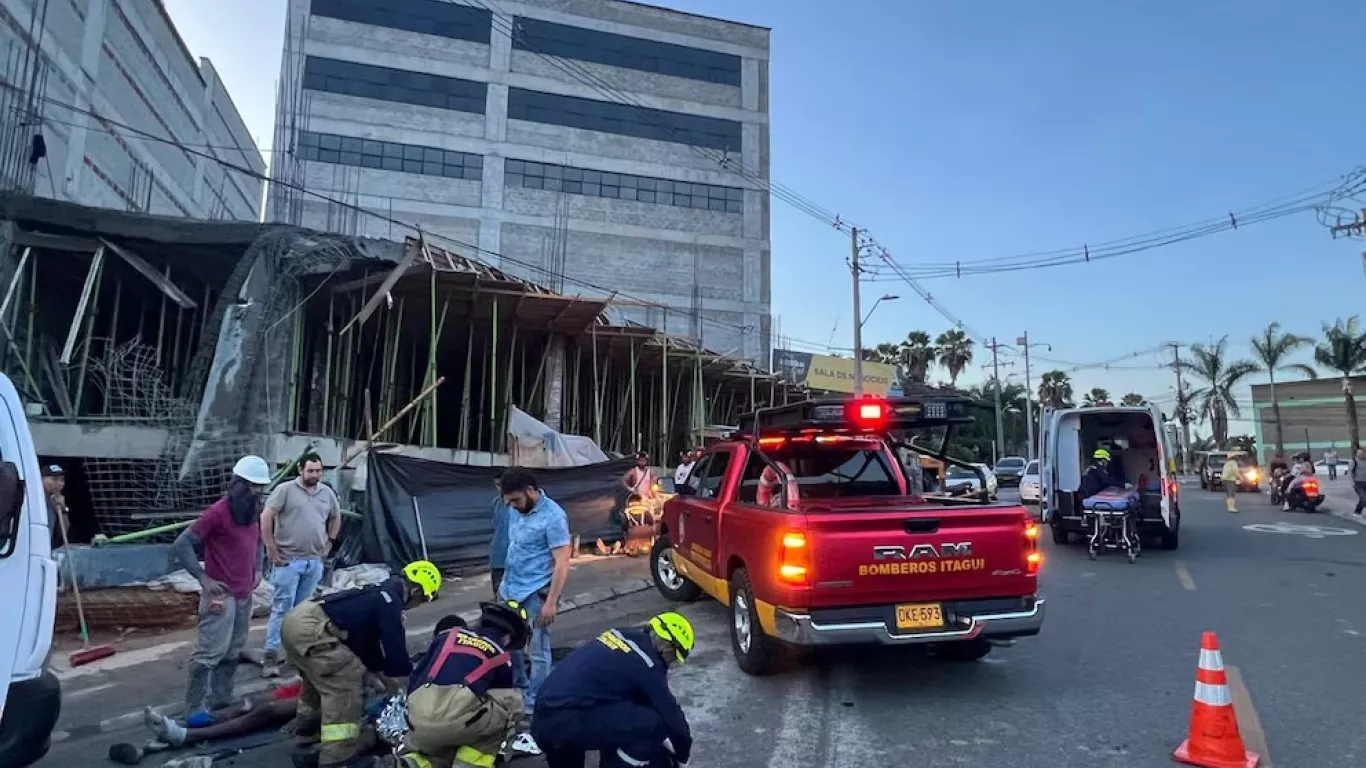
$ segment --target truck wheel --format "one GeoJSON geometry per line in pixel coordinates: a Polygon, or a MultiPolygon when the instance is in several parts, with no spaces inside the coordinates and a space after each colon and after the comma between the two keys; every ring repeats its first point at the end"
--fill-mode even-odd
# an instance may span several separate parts
{"type": "Polygon", "coordinates": [[[971,662],[981,659],[990,653],[993,646],[985,640],[979,638],[944,644],[939,647],[937,652],[940,657],[950,661],[959,662],[971,662]]]}
{"type": "Polygon", "coordinates": [[[1066,545],[1070,543],[1070,535],[1066,530],[1057,525],[1050,526],[1053,544],[1066,545]]]}
{"type": "Polygon", "coordinates": [[[783,649],[779,641],[766,635],[758,620],[751,583],[746,571],[742,568],[736,571],[730,582],[731,602],[731,613],[730,632],[734,654],[738,665],[745,673],[755,676],[767,675],[775,670],[782,660],[783,649]]]}
{"type": "Polygon", "coordinates": [[[1161,547],[1165,550],[1177,550],[1179,547],[1179,517],[1177,527],[1170,530],[1164,530],[1161,534],[1161,547]]]}
{"type": "Polygon", "coordinates": [[[681,574],[674,563],[675,554],[671,542],[667,536],[660,535],[656,540],[651,550],[651,570],[654,583],[658,591],[667,599],[678,602],[689,602],[698,598],[701,594],[700,588],[681,574]]]}

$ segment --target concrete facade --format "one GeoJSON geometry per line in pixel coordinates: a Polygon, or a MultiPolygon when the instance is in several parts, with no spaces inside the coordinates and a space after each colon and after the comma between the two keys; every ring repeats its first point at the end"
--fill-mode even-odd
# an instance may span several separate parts
{"type": "MultiPolygon", "coordinates": [[[[1317,460],[1323,450],[1333,446],[1345,460],[1350,457],[1351,438],[1343,389],[1343,379],[1339,376],[1328,376],[1320,379],[1277,383],[1275,387],[1276,399],[1279,403],[1284,431],[1284,443],[1287,454],[1309,449],[1317,460]]],[[[1251,387],[1255,433],[1260,454],[1265,461],[1275,455],[1276,425],[1269,384],[1256,384],[1251,387]]],[[[1366,376],[1355,376],[1350,379],[1359,424],[1366,428],[1366,376]]]]}
{"type": "Polygon", "coordinates": [[[417,224],[451,249],[565,294],[617,295],[625,318],[699,340],[708,348],[767,364],[771,297],[768,102],[769,30],[617,0],[517,0],[482,8],[441,0],[290,0],[278,109],[274,176],[330,198],[272,186],[266,217],[313,228],[391,239],[412,233],[404,225],[417,224]],[[361,215],[347,206],[359,206],[379,215],[361,215]]]}
{"type": "Polygon", "coordinates": [[[225,168],[225,162],[263,175],[266,164],[209,59],[195,59],[178,35],[160,0],[0,0],[0,59],[6,63],[0,88],[0,182],[7,189],[100,207],[203,219],[260,220],[264,182],[258,177],[225,168]],[[35,164],[28,163],[36,122],[48,153],[35,164]],[[185,151],[182,146],[218,160],[185,151]]]}

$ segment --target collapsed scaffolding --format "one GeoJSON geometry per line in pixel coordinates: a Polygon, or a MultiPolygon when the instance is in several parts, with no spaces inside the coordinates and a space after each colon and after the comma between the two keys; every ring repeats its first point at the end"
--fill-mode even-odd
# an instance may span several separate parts
{"type": "Polygon", "coordinates": [[[514,406],[562,432],[590,436],[607,452],[650,451],[667,464],[676,452],[699,442],[712,424],[733,424],[742,411],[792,397],[792,387],[745,361],[707,351],[698,342],[615,320],[611,298],[562,295],[415,237],[401,243],[314,232],[291,226],[191,221],[84,208],[63,202],[0,197],[6,227],[0,235],[0,328],[0,364],[24,394],[31,421],[93,429],[136,428],[160,441],[152,451],[90,455],[79,445],[39,446],[40,453],[79,461],[94,518],[88,532],[112,535],[191,518],[220,495],[233,461],[251,451],[278,463],[295,458],[279,438],[298,435],[345,444],[353,456],[371,440],[405,450],[439,449],[448,460],[489,464],[508,451],[508,417],[514,406]]]}

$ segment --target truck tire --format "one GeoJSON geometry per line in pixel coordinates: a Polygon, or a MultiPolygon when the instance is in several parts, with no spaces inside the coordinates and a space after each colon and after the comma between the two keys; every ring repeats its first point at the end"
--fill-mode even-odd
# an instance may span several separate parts
{"type": "Polygon", "coordinates": [[[980,660],[991,652],[993,646],[985,640],[978,638],[968,640],[941,644],[937,650],[937,655],[946,660],[957,662],[970,662],[980,660]]]}
{"type": "Polygon", "coordinates": [[[1176,517],[1176,527],[1169,530],[1164,530],[1161,534],[1161,545],[1162,549],[1171,551],[1179,549],[1179,538],[1180,518],[1176,517]]]}
{"type": "Polygon", "coordinates": [[[651,550],[650,559],[652,578],[657,589],[666,599],[677,602],[691,602],[701,596],[700,588],[681,574],[673,563],[674,553],[671,542],[667,536],[661,535],[656,540],[651,550]]]}
{"type": "Polygon", "coordinates": [[[1070,536],[1068,532],[1059,525],[1050,525],[1052,536],[1052,540],[1054,544],[1062,545],[1066,545],[1070,543],[1070,536]]]}
{"type": "Polygon", "coordinates": [[[758,619],[751,582],[745,569],[741,568],[734,573],[730,582],[731,602],[730,632],[733,650],[738,665],[743,672],[753,676],[764,676],[776,670],[783,660],[784,650],[779,640],[766,635],[758,619]]]}

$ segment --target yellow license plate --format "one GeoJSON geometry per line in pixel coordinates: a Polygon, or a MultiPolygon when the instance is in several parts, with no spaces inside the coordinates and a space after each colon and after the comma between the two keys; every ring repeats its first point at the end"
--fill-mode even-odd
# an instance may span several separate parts
{"type": "Polygon", "coordinates": [[[896,625],[898,630],[929,629],[943,628],[944,624],[942,609],[940,604],[902,604],[896,606],[896,625]]]}

